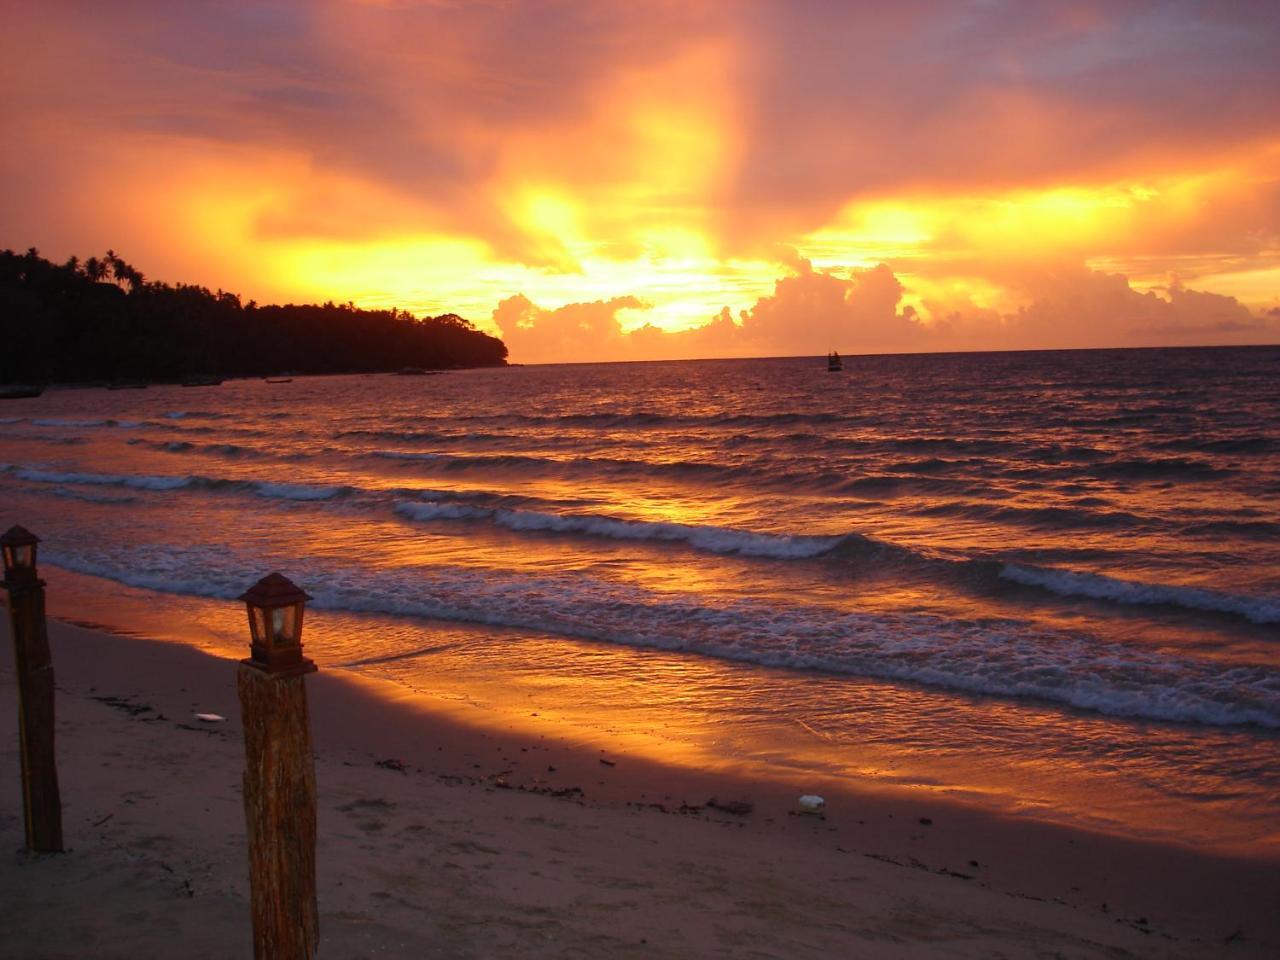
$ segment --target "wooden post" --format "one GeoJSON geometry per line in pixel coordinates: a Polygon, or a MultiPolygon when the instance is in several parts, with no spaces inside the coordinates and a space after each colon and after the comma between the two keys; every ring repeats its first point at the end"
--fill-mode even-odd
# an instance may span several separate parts
{"type": "Polygon", "coordinates": [[[27,849],[40,852],[60,852],[63,848],[60,796],[55,759],[54,675],[46,625],[44,581],[32,576],[28,578],[5,578],[8,591],[19,704],[20,760],[27,849]]]}
{"type": "Polygon", "coordinates": [[[319,940],[315,872],[316,818],[316,788],[304,676],[275,676],[249,664],[240,664],[236,681],[241,704],[246,748],[246,766],[243,783],[248,837],[255,960],[311,960],[319,940]]]}
{"type": "Polygon", "coordinates": [[[304,674],[316,670],[312,662],[301,657],[300,635],[303,593],[278,575],[271,575],[245,594],[254,641],[252,658],[242,661],[236,677],[245,737],[246,759],[243,788],[247,828],[255,960],[312,960],[319,944],[315,859],[316,835],[316,785],[304,674]]]}

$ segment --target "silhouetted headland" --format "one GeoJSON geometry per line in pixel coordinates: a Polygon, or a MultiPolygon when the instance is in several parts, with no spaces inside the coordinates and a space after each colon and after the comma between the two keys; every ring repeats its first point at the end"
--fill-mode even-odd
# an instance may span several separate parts
{"type": "Polygon", "coordinates": [[[194,285],[153,282],[110,250],[104,258],[70,259],[61,266],[42,258],[33,247],[24,254],[0,250],[0,338],[6,346],[0,354],[0,383],[166,380],[181,381],[214,371],[223,376],[265,376],[286,371],[311,374],[395,371],[408,364],[428,370],[505,365],[507,349],[502,341],[477,329],[455,313],[421,319],[403,310],[364,310],[348,304],[260,306],[235,294],[194,285]]]}

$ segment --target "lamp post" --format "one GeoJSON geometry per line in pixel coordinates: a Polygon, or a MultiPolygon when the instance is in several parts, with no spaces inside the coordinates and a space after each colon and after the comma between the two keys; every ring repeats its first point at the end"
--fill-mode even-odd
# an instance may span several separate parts
{"type": "Polygon", "coordinates": [[[44,582],[38,578],[36,561],[39,538],[16,524],[0,537],[0,552],[3,556],[5,586],[8,592],[19,704],[19,730],[21,773],[26,841],[29,850],[41,852],[57,852],[63,849],[60,796],[55,759],[54,677],[45,616],[44,582]]]}
{"type": "Polygon", "coordinates": [[[304,605],[310,597],[279,573],[271,573],[240,596],[247,608],[251,635],[251,656],[240,663],[237,676],[246,747],[246,766],[243,784],[248,839],[255,960],[311,960],[318,944],[318,915],[315,874],[316,790],[304,675],[317,669],[302,653],[301,639],[304,605]]]}

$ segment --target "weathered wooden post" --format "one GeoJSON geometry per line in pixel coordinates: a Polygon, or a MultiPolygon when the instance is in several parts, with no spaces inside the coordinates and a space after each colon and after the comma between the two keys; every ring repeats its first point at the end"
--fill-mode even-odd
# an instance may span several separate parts
{"type": "Polygon", "coordinates": [[[279,573],[270,574],[241,596],[247,607],[252,638],[250,659],[242,660],[237,679],[246,746],[246,765],[243,787],[248,836],[255,960],[311,960],[317,950],[318,928],[315,869],[316,823],[316,784],[304,676],[317,667],[302,655],[301,636],[304,605],[310,597],[279,573]]]}
{"type": "Polygon", "coordinates": [[[8,590],[19,706],[19,728],[21,775],[27,849],[40,852],[57,852],[63,849],[60,795],[55,760],[55,733],[54,676],[46,625],[44,582],[38,578],[36,559],[38,538],[16,524],[0,537],[5,576],[4,585],[8,590]]]}

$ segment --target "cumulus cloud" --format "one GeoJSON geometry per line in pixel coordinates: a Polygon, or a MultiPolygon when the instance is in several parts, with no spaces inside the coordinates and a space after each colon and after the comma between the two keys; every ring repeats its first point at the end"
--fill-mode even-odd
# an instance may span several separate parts
{"type": "Polygon", "coordinates": [[[1019,279],[1026,303],[1005,314],[969,301],[926,302],[927,320],[912,305],[903,305],[904,284],[887,265],[843,271],[815,269],[808,260],[792,259],[792,272],[776,281],[774,291],[734,317],[727,307],[704,325],[669,333],[649,323],[627,329],[618,313],[625,310],[642,312],[646,306],[633,296],[542,310],[522,295],[507,299],[493,314],[516,362],[551,362],[568,356],[606,360],[822,354],[833,348],[847,354],[962,350],[1246,344],[1272,342],[1280,337],[1280,308],[1258,317],[1232,297],[1174,286],[1163,295],[1133,289],[1126,277],[1077,267],[1036,273],[1019,279]]]}
{"type": "Polygon", "coordinates": [[[574,303],[555,309],[541,309],[523,295],[515,295],[502,301],[495,310],[492,318],[509,350],[513,359],[522,362],[552,362],[566,358],[611,360],[627,358],[633,351],[633,346],[618,317],[619,311],[644,308],[644,304],[634,296],[624,296],[605,301],[574,303]]]}

